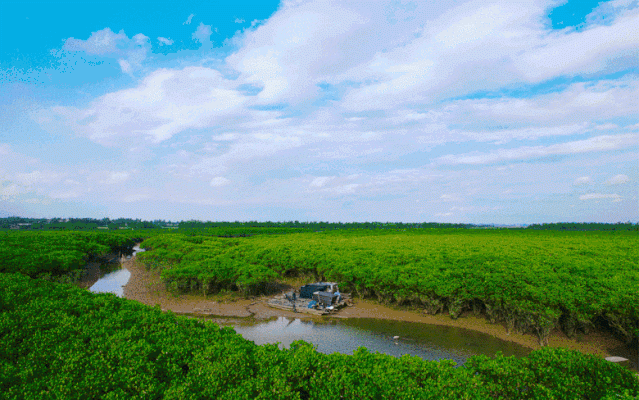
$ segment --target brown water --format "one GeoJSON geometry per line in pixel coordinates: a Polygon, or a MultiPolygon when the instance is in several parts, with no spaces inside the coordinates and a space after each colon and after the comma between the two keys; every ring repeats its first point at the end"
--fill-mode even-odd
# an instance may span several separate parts
{"type": "Polygon", "coordinates": [[[257,321],[234,319],[213,318],[220,325],[231,326],[245,338],[258,344],[279,343],[280,347],[289,347],[292,342],[300,339],[313,344],[319,352],[329,354],[335,352],[351,355],[360,345],[372,352],[378,352],[398,357],[406,354],[419,357],[426,360],[452,360],[461,366],[469,356],[481,354],[492,356],[499,352],[507,356],[515,356],[519,357],[527,355],[531,350],[515,343],[501,340],[489,335],[457,327],[431,325],[412,322],[362,318],[346,319],[314,320],[280,317],[267,321],[257,321]]]}

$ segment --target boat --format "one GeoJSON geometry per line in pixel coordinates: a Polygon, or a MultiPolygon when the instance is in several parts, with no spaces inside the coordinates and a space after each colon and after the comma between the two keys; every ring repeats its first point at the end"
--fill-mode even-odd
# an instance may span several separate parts
{"type": "Polygon", "coordinates": [[[318,315],[325,315],[332,314],[344,307],[351,304],[350,295],[346,293],[340,293],[336,282],[318,282],[302,286],[298,291],[285,292],[272,298],[266,303],[271,307],[288,311],[318,315]]]}

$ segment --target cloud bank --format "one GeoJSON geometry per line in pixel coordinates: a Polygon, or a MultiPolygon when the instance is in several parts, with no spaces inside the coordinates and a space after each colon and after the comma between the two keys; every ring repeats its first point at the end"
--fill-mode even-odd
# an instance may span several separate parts
{"type": "MultiPolygon", "coordinates": [[[[633,3],[601,4],[580,28],[551,29],[547,20],[553,1],[532,1],[522,4],[476,0],[435,3],[284,1],[270,18],[237,32],[222,45],[211,39],[216,27],[201,21],[191,33],[199,48],[160,65],[147,37],[141,33],[131,37],[107,28],[92,33],[87,39],[66,38],[62,50],[115,59],[132,80],[127,84],[78,101],[36,106],[27,115],[44,129],[67,133],[120,152],[128,168],[97,179],[104,184],[137,184],[143,191],[127,195],[118,210],[132,210],[126,205],[155,199],[194,206],[202,216],[208,215],[202,205],[228,207],[218,215],[250,216],[257,207],[275,217],[284,203],[287,215],[326,220],[436,220],[478,222],[532,222],[589,218],[599,215],[609,220],[638,218],[636,183],[639,115],[639,8],[633,3]],[[158,178],[141,171],[158,170],[158,178]]],[[[28,169],[17,171],[3,190],[10,193],[56,176],[28,169]]],[[[158,35],[159,46],[172,46],[173,40],[158,35]]],[[[182,24],[191,25],[194,13],[182,24]]]]}

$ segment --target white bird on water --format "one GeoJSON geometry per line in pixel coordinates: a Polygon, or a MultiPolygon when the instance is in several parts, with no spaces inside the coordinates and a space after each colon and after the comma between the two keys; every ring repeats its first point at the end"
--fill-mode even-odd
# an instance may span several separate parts
{"type": "Polygon", "coordinates": [[[612,362],[624,362],[629,360],[627,359],[622,357],[616,356],[612,356],[610,357],[606,357],[605,360],[612,362]]]}

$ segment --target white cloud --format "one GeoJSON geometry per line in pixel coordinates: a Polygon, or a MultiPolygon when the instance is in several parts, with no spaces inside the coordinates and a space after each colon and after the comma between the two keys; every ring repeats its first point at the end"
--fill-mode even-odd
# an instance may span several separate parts
{"type": "Polygon", "coordinates": [[[592,194],[587,194],[579,196],[579,199],[583,201],[589,200],[593,200],[612,199],[613,202],[619,202],[623,199],[617,194],[608,194],[594,193],[590,193],[592,194]]]}
{"type": "Polygon", "coordinates": [[[253,30],[246,32],[241,39],[242,46],[240,50],[226,59],[228,64],[241,73],[239,81],[256,84],[264,88],[256,97],[265,102],[273,102],[283,100],[290,102],[297,102],[315,95],[317,91],[316,85],[323,77],[337,73],[357,58],[364,46],[359,37],[363,32],[357,33],[357,28],[365,23],[366,19],[353,10],[345,8],[335,3],[310,3],[292,7],[282,7],[262,25],[253,30]]]}
{"type": "Polygon", "coordinates": [[[323,192],[326,192],[332,194],[341,195],[346,194],[350,194],[354,193],[357,188],[363,185],[360,184],[352,183],[348,184],[330,187],[322,189],[323,192]]]}
{"type": "Polygon", "coordinates": [[[612,72],[626,69],[636,64],[636,59],[639,54],[639,35],[637,35],[637,26],[639,26],[639,15],[636,11],[625,16],[618,18],[610,25],[597,26],[581,31],[549,33],[538,43],[516,60],[515,66],[529,82],[537,82],[561,75],[590,74],[603,71],[612,72]]]}
{"type": "MultiPolygon", "coordinates": [[[[102,93],[111,83],[84,87],[81,99],[71,96],[48,108],[23,107],[49,133],[67,138],[69,131],[122,153],[104,167],[99,154],[74,175],[60,172],[59,181],[32,188],[62,199],[76,195],[119,204],[159,199],[205,205],[259,204],[304,209],[312,200],[319,206],[310,213],[333,212],[351,219],[376,219],[386,215],[429,216],[469,218],[492,209],[496,200],[505,212],[536,208],[555,195],[556,205],[575,192],[595,201],[594,194],[573,185],[625,181],[613,175],[632,170],[639,134],[636,116],[639,112],[639,80],[636,74],[612,75],[636,58],[635,10],[614,11],[608,23],[589,19],[581,29],[550,30],[545,24],[550,3],[540,0],[522,4],[484,0],[410,3],[372,0],[364,2],[283,2],[269,20],[254,22],[228,41],[227,52],[180,52],[167,59],[159,54],[146,58],[151,44],[145,35],[128,36],[106,29],[93,33],[87,40],[67,39],[63,50],[111,58],[131,77],[118,82],[128,86],[93,98],[90,93],[102,93]],[[142,154],[158,175],[136,173],[136,163],[142,154]],[[509,162],[557,155],[550,164],[509,162]],[[211,198],[211,187],[239,185],[239,191],[217,189],[211,198]],[[342,196],[354,200],[351,205],[339,203],[342,196]],[[157,69],[156,62],[174,67],[157,69]],[[454,203],[458,208],[439,208],[454,203]],[[458,164],[454,169],[441,164],[458,164]],[[110,171],[116,165],[124,171],[110,171]]],[[[0,145],[0,178],[13,183],[15,175],[50,170],[41,164],[23,170],[6,145],[0,145]]],[[[212,48],[213,27],[196,20],[195,26],[186,28],[205,50],[212,48]]],[[[637,197],[633,185],[617,186],[619,199],[637,197]]],[[[579,205],[597,215],[604,207],[594,201],[579,205]]],[[[9,121],[22,110],[1,110],[0,121],[9,121]]],[[[556,210],[535,214],[573,217],[558,205],[556,210]]],[[[10,191],[32,190],[16,180],[10,191]]],[[[159,36],[159,46],[171,45],[173,40],[159,36]]],[[[183,25],[192,23],[193,13],[183,25]]]]}
{"type": "Polygon", "coordinates": [[[155,142],[161,142],[188,128],[201,128],[218,125],[220,118],[237,108],[244,100],[238,92],[229,88],[233,84],[223,79],[220,73],[212,69],[197,67],[188,67],[181,70],[161,69],[150,74],[135,88],[121,90],[98,97],[85,110],[72,107],[56,107],[36,113],[33,118],[44,126],[57,116],[62,118],[74,131],[97,142],[108,144],[128,144],[137,135],[147,135],[155,142]]]}
{"type": "Polygon", "coordinates": [[[534,43],[541,28],[538,15],[544,9],[534,2],[522,8],[513,3],[496,3],[473,1],[450,8],[440,15],[432,15],[411,27],[418,32],[407,37],[403,44],[386,51],[377,53],[374,58],[350,70],[345,76],[360,82],[373,82],[345,95],[344,107],[350,110],[377,109],[393,109],[398,102],[410,101],[430,103],[437,98],[463,95],[474,91],[492,89],[517,79],[516,71],[509,65],[509,58],[524,51],[534,43]],[[490,48],[490,53],[484,50],[490,48]]]}
{"type": "Polygon", "coordinates": [[[173,44],[175,42],[169,38],[159,37],[157,39],[159,43],[160,46],[164,46],[165,45],[169,46],[173,44]]]}
{"type": "Polygon", "coordinates": [[[183,25],[187,25],[191,24],[192,18],[196,15],[194,14],[190,14],[185,22],[183,22],[183,25]]]}
{"type": "Polygon", "coordinates": [[[477,120],[486,121],[499,121],[499,124],[539,124],[543,126],[550,124],[556,126],[561,124],[580,125],[586,121],[590,121],[639,114],[639,103],[633,100],[639,96],[639,80],[633,76],[628,76],[615,80],[601,80],[596,82],[586,83],[580,82],[571,84],[563,90],[546,94],[532,96],[528,98],[520,98],[504,97],[493,99],[462,100],[453,102],[450,109],[460,122],[472,123],[477,120]]]}
{"type": "Polygon", "coordinates": [[[436,98],[462,95],[476,91],[497,89],[509,84],[528,83],[567,74],[606,72],[633,67],[628,62],[635,58],[637,36],[632,34],[637,16],[630,12],[616,19],[611,24],[568,34],[564,32],[552,33],[543,24],[549,5],[545,2],[531,2],[523,8],[518,4],[477,1],[450,4],[450,8],[429,7],[425,2],[399,23],[389,18],[389,10],[396,6],[373,1],[364,3],[305,3],[282,7],[262,26],[241,37],[242,49],[227,59],[228,63],[242,73],[241,79],[262,84],[265,89],[261,95],[267,101],[282,100],[293,101],[317,94],[315,84],[324,81],[333,84],[357,81],[358,87],[347,91],[341,104],[347,110],[388,109],[407,101],[430,101],[436,98]],[[530,63],[538,63],[544,67],[530,67],[530,63]],[[558,60],[569,58],[567,66],[558,60]],[[261,69],[254,66],[267,64],[268,68],[261,69]],[[593,51],[592,40],[597,44],[593,51]],[[586,51],[572,51],[580,48],[586,51]]]}
{"type": "Polygon", "coordinates": [[[451,194],[442,194],[440,197],[441,200],[446,202],[455,201],[459,201],[461,200],[459,196],[451,194]]]}
{"type": "Polygon", "coordinates": [[[232,141],[238,138],[238,136],[237,134],[229,133],[225,133],[223,134],[211,137],[211,140],[216,141],[232,141]]]}
{"type": "Polygon", "coordinates": [[[206,25],[201,22],[194,33],[192,34],[192,38],[197,41],[201,43],[201,48],[205,50],[212,48],[212,42],[210,38],[211,34],[212,34],[212,30],[210,25],[206,25]]]}
{"type": "Polygon", "coordinates": [[[530,127],[515,129],[495,129],[483,131],[459,131],[454,133],[466,138],[481,142],[488,141],[494,141],[498,144],[506,143],[512,140],[535,140],[543,137],[554,136],[564,136],[584,133],[587,126],[586,124],[571,124],[558,126],[530,127]]]}
{"type": "Polygon", "coordinates": [[[608,180],[606,183],[610,185],[619,185],[627,183],[631,180],[630,179],[627,175],[623,174],[618,174],[620,175],[616,175],[608,180]]]}
{"type": "Polygon", "coordinates": [[[132,70],[132,67],[130,63],[126,60],[120,59],[118,62],[121,68],[122,72],[129,74],[131,74],[132,70]]]}
{"type": "Polygon", "coordinates": [[[335,178],[326,176],[324,177],[318,177],[314,178],[312,182],[310,184],[311,187],[315,187],[319,188],[323,187],[329,182],[335,178]]]}
{"type": "Polygon", "coordinates": [[[236,18],[235,18],[234,22],[238,24],[244,23],[245,21],[244,19],[236,18]]]}
{"type": "Polygon", "coordinates": [[[149,199],[150,197],[149,195],[145,194],[134,194],[132,195],[128,195],[123,198],[123,201],[127,203],[134,202],[138,202],[149,199]]]}
{"type": "Polygon", "coordinates": [[[129,39],[122,29],[117,35],[108,27],[92,33],[90,37],[86,40],[71,38],[66,39],[62,49],[69,52],[84,52],[91,55],[113,58],[117,60],[123,72],[129,74],[136,70],[140,70],[144,61],[151,49],[150,38],[140,33],[135,35],[129,39]]]}
{"type": "Polygon", "coordinates": [[[252,161],[271,158],[281,152],[301,147],[304,143],[302,139],[294,134],[284,135],[272,133],[261,133],[247,135],[239,139],[234,143],[230,144],[226,152],[220,155],[212,156],[204,156],[188,168],[186,172],[189,176],[198,176],[204,173],[217,175],[228,171],[231,166],[236,165],[244,170],[246,163],[252,161]]]}
{"type": "Polygon", "coordinates": [[[126,181],[130,178],[130,174],[125,171],[112,171],[110,172],[105,172],[99,173],[99,182],[102,184],[106,184],[111,185],[118,184],[122,183],[126,181]]]}
{"type": "Polygon", "coordinates": [[[436,161],[448,164],[480,164],[493,163],[497,162],[558,155],[578,154],[582,153],[615,150],[633,147],[639,145],[639,135],[633,134],[611,136],[607,135],[594,137],[584,140],[564,143],[547,146],[522,147],[511,149],[501,149],[493,151],[489,153],[470,153],[455,155],[449,155],[441,157],[436,161]]]}
{"type": "Polygon", "coordinates": [[[76,39],[72,37],[65,40],[63,47],[63,50],[70,51],[85,51],[87,54],[100,55],[115,53],[119,53],[118,44],[129,42],[129,39],[122,29],[117,35],[109,28],[105,28],[103,29],[92,33],[90,37],[86,40],[76,39]]]}
{"type": "Polygon", "coordinates": [[[42,184],[46,185],[50,185],[54,184],[58,182],[63,178],[62,174],[51,171],[41,171],[37,170],[29,173],[19,173],[15,174],[14,180],[19,183],[25,186],[32,186],[42,184]]]}
{"type": "Polygon", "coordinates": [[[583,185],[592,184],[592,179],[588,176],[583,176],[576,179],[575,180],[573,184],[576,185],[583,185]]]}
{"type": "MultiPolygon", "coordinates": [[[[11,181],[0,184],[0,199],[4,200],[11,199],[16,199],[16,196],[30,193],[45,197],[41,200],[50,204],[51,199],[65,200],[79,197],[82,193],[83,189],[76,180],[64,177],[68,174],[48,170],[36,170],[31,172],[19,172],[15,173],[11,176],[7,176],[11,181]]],[[[19,198],[19,201],[27,201],[30,199],[19,198]]]]}
{"type": "Polygon", "coordinates": [[[0,200],[7,200],[25,192],[25,190],[14,183],[0,182],[0,200]]]}
{"type": "Polygon", "coordinates": [[[210,185],[213,187],[217,187],[226,185],[230,183],[230,180],[227,179],[223,177],[215,177],[210,181],[210,185]]]}
{"type": "Polygon", "coordinates": [[[62,200],[76,198],[80,196],[81,195],[81,191],[80,190],[76,188],[76,189],[64,191],[55,190],[48,195],[49,198],[54,199],[58,199],[62,200]]]}
{"type": "Polygon", "coordinates": [[[600,130],[608,130],[615,129],[619,127],[617,124],[610,123],[606,123],[606,124],[597,125],[595,128],[595,129],[600,130]]]}

